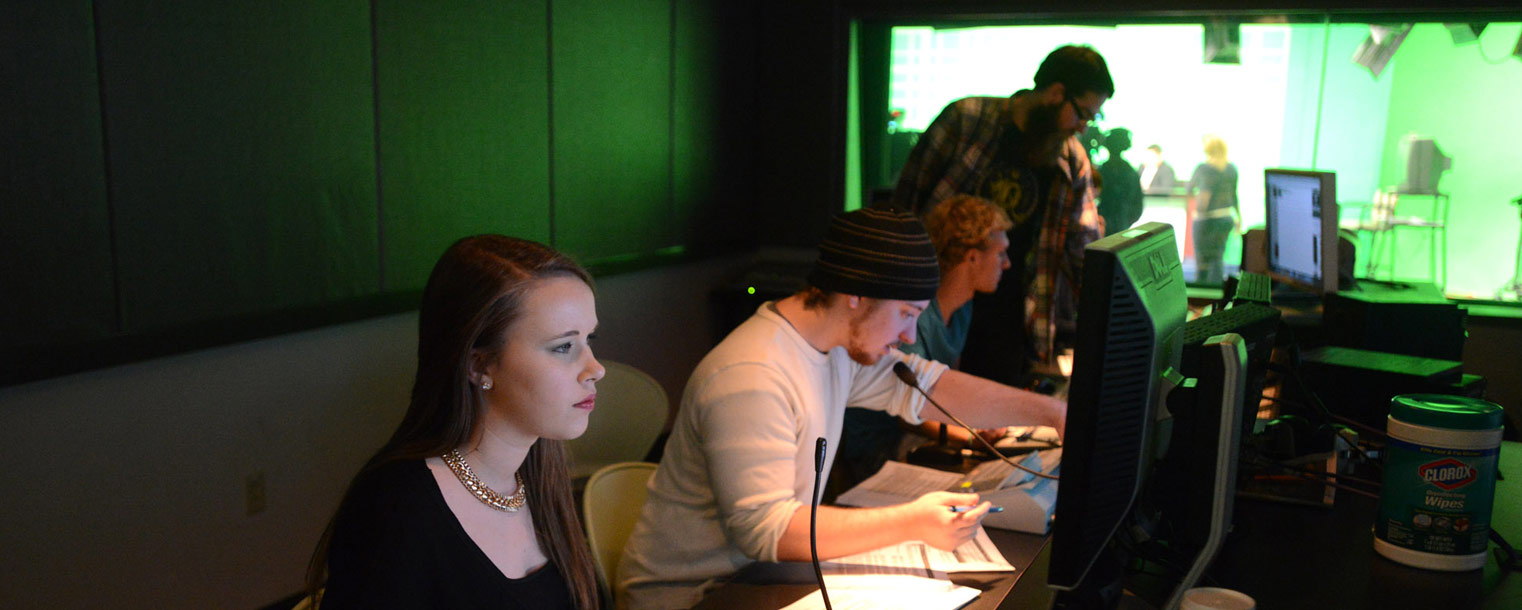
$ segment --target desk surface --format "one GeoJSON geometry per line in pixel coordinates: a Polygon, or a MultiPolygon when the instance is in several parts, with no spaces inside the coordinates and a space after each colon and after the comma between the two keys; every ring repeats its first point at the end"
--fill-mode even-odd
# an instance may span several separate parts
{"type": "MultiPolygon", "coordinates": [[[[1332,508],[1305,507],[1244,499],[1237,499],[1235,528],[1201,586],[1225,586],[1253,595],[1260,609],[1299,608],[1375,609],[1514,610],[1522,607],[1522,574],[1503,573],[1492,558],[1478,571],[1451,573],[1412,568],[1384,558],[1372,549],[1372,526],[1378,503],[1376,499],[1340,492],[1332,508]]],[[[965,608],[977,610],[1000,608],[1045,608],[1049,594],[1046,588],[1046,537],[989,528],[989,537],[1017,570],[1013,573],[968,573],[951,575],[954,582],[982,590],[983,594],[965,608]]],[[[776,584],[777,579],[759,578],[769,584],[741,583],[745,574],[709,594],[697,609],[771,609],[784,607],[817,589],[808,563],[792,564],[790,584],[776,584]]],[[[1501,451],[1500,470],[1508,478],[1497,483],[1492,523],[1515,547],[1522,548],[1522,443],[1505,442],[1501,451]]]]}
{"type": "MultiPolygon", "coordinates": [[[[987,533],[998,549],[1017,570],[1012,573],[955,573],[950,576],[954,583],[984,591],[977,599],[965,606],[964,610],[990,610],[1003,607],[1045,607],[1025,603],[1010,605],[1019,600],[1045,600],[1046,536],[989,528],[987,533]]],[[[708,610],[737,610],[782,608],[817,590],[811,565],[807,563],[756,564],[738,574],[734,580],[709,593],[696,608],[708,610]]]]}
{"type": "MultiPolygon", "coordinates": [[[[1332,508],[1305,507],[1244,499],[1235,502],[1235,526],[1222,553],[1207,574],[1222,586],[1238,589],[1254,597],[1259,608],[1420,609],[1522,609],[1522,574],[1503,573],[1491,557],[1482,570],[1454,573],[1418,569],[1386,559],[1373,550],[1373,525],[1378,508],[1378,500],[1340,491],[1332,508]]],[[[1522,541],[1522,443],[1504,442],[1499,470],[1510,479],[1498,482],[1491,524],[1515,546],[1522,541]]]]}

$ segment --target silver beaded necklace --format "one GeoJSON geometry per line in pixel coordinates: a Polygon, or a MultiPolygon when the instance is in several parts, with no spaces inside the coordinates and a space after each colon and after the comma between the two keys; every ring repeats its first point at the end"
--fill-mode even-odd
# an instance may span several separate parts
{"type": "Polygon", "coordinates": [[[442,456],[443,460],[464,486],[483,503],[495,509],[508,512],[517,512],[526,502],[526,489],[520,472],[514,473],[517,489],[511,497],[505,496],[484,484],[473,472],[457,449],[454,449],[442,456]]]}

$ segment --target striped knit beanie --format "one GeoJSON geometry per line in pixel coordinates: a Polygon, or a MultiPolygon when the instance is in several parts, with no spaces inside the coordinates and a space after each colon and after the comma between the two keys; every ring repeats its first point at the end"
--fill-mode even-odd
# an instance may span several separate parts
{"type": "Polygon", "coordinates": [[[808,278],[809,284],[823,290],[862,297],[911,301],[929,300],[935,297],[939,279],[939,268],[935,249],[924,227],[914,215],[894,209],[878,209],[864,208],[834,216],[819,247],[819,257],[808,278]]]}

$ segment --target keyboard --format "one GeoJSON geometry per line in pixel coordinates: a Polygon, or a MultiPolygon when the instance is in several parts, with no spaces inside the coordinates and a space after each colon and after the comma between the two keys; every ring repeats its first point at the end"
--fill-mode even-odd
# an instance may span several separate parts
{"type": "Polygon", "coordinates": [[[1271,304],[1271,281],[1267,275],[1252,272],[1243,271],[1238,278],[1236,292],[1232,298],[1232,304],[1253,303],[1267,305],[1271,304]]]}

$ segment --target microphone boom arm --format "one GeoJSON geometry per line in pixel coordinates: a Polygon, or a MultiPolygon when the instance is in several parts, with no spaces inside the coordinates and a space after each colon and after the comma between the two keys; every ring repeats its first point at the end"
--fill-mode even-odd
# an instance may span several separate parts
{"type": "Polygon", "coordinates": [[[1043,473],[1026,467],[1011,460],[1000,452],[974,429],[963,422],[933,399],[919,384],[917,379],[908,365],[901,361],[897,361],[893,366],[893,371],[903,382],[921,393],[928,402],[958,425],[967,430],[972,438],[983,444],[989,451],[1010,466],[1038,477],[1054,480],[1060,480],[1058,476],[1043,473]]]}

